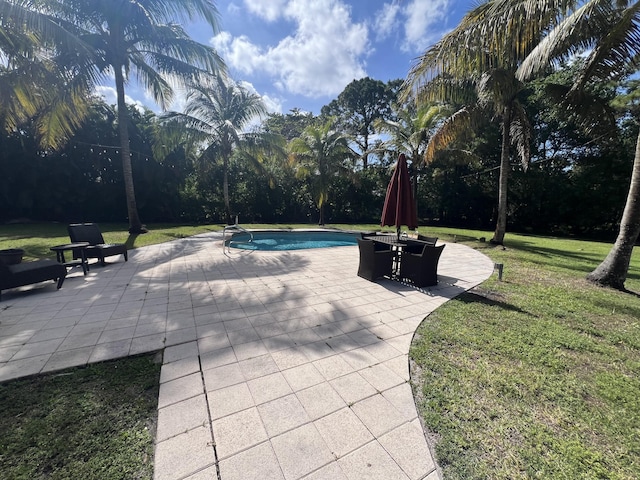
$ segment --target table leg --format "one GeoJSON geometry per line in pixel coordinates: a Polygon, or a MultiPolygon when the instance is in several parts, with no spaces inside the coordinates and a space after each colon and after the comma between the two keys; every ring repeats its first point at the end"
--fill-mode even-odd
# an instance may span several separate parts
{"type": "Polygon", "coordinates": [[[401,252],[399,248],[399,247],[394,246],[392,248],[394,252],[393,261],[393,279],[398,279],[400,271],[400,256],[401,252]]]}

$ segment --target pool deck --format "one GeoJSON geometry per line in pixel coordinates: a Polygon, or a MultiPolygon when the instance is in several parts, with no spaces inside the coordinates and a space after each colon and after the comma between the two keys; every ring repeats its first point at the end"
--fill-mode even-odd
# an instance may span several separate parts
{"type": "Polygon", "coordinates": [[[422,291],[387,279],[372,283],[357,276],[358,251],[356,246],[282,252],[222,251],[221,233],[211,233],[129,251],[129,262],[113,256],[104,268],[94,264],[86,277],[79,268],[71,271],[60,291],[51,283],[3,292],[0,307],[0,381],[164,349],[155,450],[155,479],[289,480],[296,479],[436,479],[440,477],[418,417],[410,385],[408,353],[415,330],[429,313],[439,306],[490,277],[494,264],[484,255],[461,244],[447,243],[439,264],[439,285],[422,291]]]}

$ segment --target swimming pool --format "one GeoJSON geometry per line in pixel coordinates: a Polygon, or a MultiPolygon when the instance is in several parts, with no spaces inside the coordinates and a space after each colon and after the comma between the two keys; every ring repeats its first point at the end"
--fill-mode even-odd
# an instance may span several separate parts
{"type": "Polygon", "coordinates": [[[227,243],[230,247],[239,249],[265,251],[278,251],[320,248],[357,245],[357,240],[359,234],[344,232],[316,231],[259,231],[251,232],[254,240],[250,241],[250,234],[246,233],[235,233],[227,243]]]}

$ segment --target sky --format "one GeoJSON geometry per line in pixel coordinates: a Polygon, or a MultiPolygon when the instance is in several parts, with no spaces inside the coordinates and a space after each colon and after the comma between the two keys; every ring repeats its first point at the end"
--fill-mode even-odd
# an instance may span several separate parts
{"type": "MultiPolygon", "coordinates": [[[[322,107],[336,98],[350,82],[367,76],[385,82],[395,79],[404,79],[416,58],[458,24],[463,15],[473,6],[473,0],[217,0],[215,4],[220,14],[220,30],[215,36],[208,25],[194,24],[185,27],[192,38],[215,48],[226,64],[233,79],[261,96],[270,112],[286,113],[295,108],[318,115],[322,107]]],[[[143,104],[157,111],[157,107],[132,80],[127,90],[129,101],[143,104]]],[[[116,103],[112,85],[98,88],[109,103],[116,103]]],[[[173,108],[179,110],[179,100],[173,108]]]]}

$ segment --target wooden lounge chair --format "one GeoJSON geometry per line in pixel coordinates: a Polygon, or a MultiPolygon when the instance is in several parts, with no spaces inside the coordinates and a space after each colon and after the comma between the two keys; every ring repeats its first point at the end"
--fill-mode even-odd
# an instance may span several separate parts
{"type": "Polygon", "coordinates": [[[360,259],[358,271],[357,275],[370,281],[374,281],[378,278],[386,276],[390,278],[392,275],[392,270],[394,254],[390,248],[385,248],[385,246],[366,239],[358,238],[358,243],[360,259]]]}
{"type": "MultiPolygon", "coordinates": [[[[97,258],[104,267],[106,257],[123,254],[125,261],[128,261],[128,256],[126,244],[110,244],[106,243],[97,224],[93,223],[84,223],[82,224],[72,224],[68,226],[68,231],[70,238],[73,243],[80,242],[87,242],[91,245],[85,248],[85,252],[86,258],[97,258]]],[[[74,250],[73,255],[74,259],[82,258],[80,250],[74,250]]]]}
{"type": "Polygon", "coordinates": [[[445,245],[436,246],[425,243],[421,253],[413,253],[403,250],[400,262],[400,277],[412,283],[418,287],[432,286],[437,285],[437,268],[440,257],[445,245]]]}
{"type": "Polygon", "coordinates": [[[49,280],[53,280],[57,282],[57,288],[60,289],[66,277],[67,271],[65,266],[52,260],[44,259],[43,260],[7,265],[0,263],[0,299],[2,290],[43,282],[49,280]]]}

